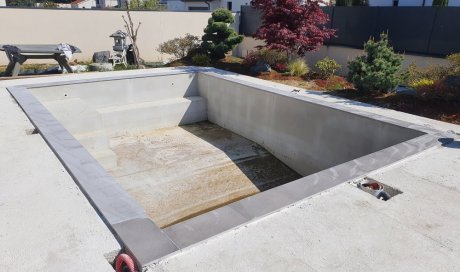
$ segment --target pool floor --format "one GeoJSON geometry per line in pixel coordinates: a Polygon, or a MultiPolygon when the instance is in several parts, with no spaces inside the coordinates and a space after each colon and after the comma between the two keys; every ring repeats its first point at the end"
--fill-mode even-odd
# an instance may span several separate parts
{"type": "Polygon", "coordinates": [[[109,172],[139,203],[147,212],[151,219],[159,226],[163,228],[240,199],[300,178],[301,176],[280,161],[259,145],[208,121],[189,125],[155,130],[146,133],[129,135],[113,138],[110,143],[112,149],[118,157],[117,167],[109,172]]]}

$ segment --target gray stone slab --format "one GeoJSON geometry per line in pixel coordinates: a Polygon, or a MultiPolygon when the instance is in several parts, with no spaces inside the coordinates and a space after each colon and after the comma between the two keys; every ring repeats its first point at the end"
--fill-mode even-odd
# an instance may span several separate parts
{"type": "Polygon", "coordinates": [[[229,206],[225,206],[220,208],[195,217],[185,221],[176,224],[166,228],[164,230],[179,248],[183,248],[206,239],[242,224],[249,220],[234,210],[229,206]]]}
{"type": "Polygon", "coordinates": [[[165,233],[161,230],[149,219],[134,219],[113,225],[114,230],[123,242],[127,251],[135,258],[139,266],[142,267],[147,265],[157,259],[178,250],[178,248],[165,233]]]}
{"type": "Polygon", "coordinates": [[[331,184],[332,177],[324,173],[322,174],[314,174],[291,182],[286,184],[238,201],[228,205],[230,207],[249,220],[266,215],[277,210],[294,203],[299,200],[317,193],[337,184],[331,184]]]}

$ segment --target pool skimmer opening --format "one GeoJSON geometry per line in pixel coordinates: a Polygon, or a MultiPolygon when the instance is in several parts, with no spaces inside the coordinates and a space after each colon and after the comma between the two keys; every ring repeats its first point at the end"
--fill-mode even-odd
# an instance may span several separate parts
{"type": "Polygon", "coordinates": [[[363,191],[372,195],[378,199],[385,201],[387,201],[395,196],[403,193],[402,191],[391,186],[385,184],[374,179],[368,177],[364,177],[364,178],[354,181],[350,182],[350,184],[362,190],[363,191]]]}

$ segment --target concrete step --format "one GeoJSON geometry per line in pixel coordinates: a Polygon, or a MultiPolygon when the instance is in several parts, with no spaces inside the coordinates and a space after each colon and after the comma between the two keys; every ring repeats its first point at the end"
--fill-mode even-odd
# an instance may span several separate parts
{"type": "Polygon", "coordinates": [[[128,104],[127,105],[106,107],[97,109],[97,112],[100,114],[103,128],[106,130],[109,137],[114,137],[136,133],[140,133],[156,129],[198,122],[207,120],[207,108],[205,99],[198,96],[193,96],[189,97],[184,97],[128,104]]]}
{"type": "Polygon", "coordinates": [[[91,106],[80,98],[68,98],[70,99],[57,100],[42,102],[45,106],[63,125],[68,131],[74,135],[86,133],[95,131],[100,130],[101,126],[101,118],[99,113],[91,106]]]}
{"type": "Polygon", "coordinates": [[[127,79],[93,82],[86,84],[73,84],[62,86],[53,86],[37,89],[37,91],[32,90],[34,94],[41,102],[45,101],[64,100],[71,98],[79,98],[85,101],[93,107],[98,108],[135,103],[141,103],[145,101],[154,101],[181,97],[198,96],[198,91],[195,76],[188,74],[180,74],[176,75],[169,75],[153,77],[144,77],[133,79],[127,79]]]}
{"type": "Polygon", "coordinates": [[[108,149],[111,147],[110,146],[106,131],[101,129],[95,131],[77,134],[73,135],[86,149],[91,150],[101,150],[108,149]]]}

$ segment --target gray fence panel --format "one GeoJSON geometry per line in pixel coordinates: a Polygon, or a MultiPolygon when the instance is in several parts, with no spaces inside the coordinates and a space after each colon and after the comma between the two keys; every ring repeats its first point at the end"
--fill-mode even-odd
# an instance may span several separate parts
{"type": "Polygon", "coordinates": [[[250,6],[241,6],[240,29],[240,34],[242,34],[246,36],[252,36],[260,26],[262,22],[261,19],[260,12],[250,6]]]}
{"type": "Polygon", "coordinates": [[[450,7],[448,8],[440,8],[438,9],[432,33],[430,47],[429,45],[428,53],[433,54],[440,54],[445,55],[460,52],[460,8],[454,7],[450,7]]]}
{"type": "Polygon", "coordinates": [[[332,28],[332,19],[334,11],[334,8],[332,7],[325,7],[321,9],[323,10],[323,12],[327,14],[329,18],[329,21],[325,26],[329,28],[332,28]]]}
{"type": "Polygon", "coordinates": [[[436,11],[436,8],[404,7],[399,7],[395,8],[391,7],[386,7],[382,8],[379,8],[379,13],[377,33],[388,32],[391,45],[398,51],[403,52],[426,53],[429,46],[430,37],[436,11]]]}
{"type": "MultiPolygon", "coordinates": [[[[340,45],[358,48],[363,48],[364,43],[371,37],[378,37],[381,32],[388,32],[391,45],[399,52],[404,52],[438,56],[460,52],[460,8],[452,7],[441,8],[425,7],[324,7],[323,10],[329,15],[331,20],[326,26],[337,30],[335,36],[325,43],[329,45],[340,45]]],[[[242,6],[240,33],[251,37],[261,24],[260,13],[250,6],[242,6]]]]}
{"type": "Polygon", "coordinates": [[[375,36],[377,27],[378,9],[363,7],[335,7],[334,10],[332,20],[332,28],[336,29],[336,37],[331,39],[330,44],[337,45],[341,45],[359,48],[363,47],[364,42],[368,40],[371,36],[375,36]]]}

